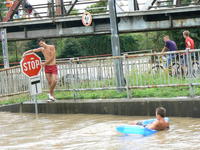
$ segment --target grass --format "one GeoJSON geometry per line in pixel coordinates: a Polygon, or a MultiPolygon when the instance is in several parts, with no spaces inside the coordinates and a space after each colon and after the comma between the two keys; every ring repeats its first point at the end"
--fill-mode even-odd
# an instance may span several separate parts
{"type": "MultiPolygon", "coordinates": [[[[189,96],[189,88],[187,87],[175,87],[177,88],[171,87],[168,87],[164,88],[158,88],[140,89],[130,90],[131,97],[134,98],[153,97],[169,98],[173,97],[184,96],[189,96]]],[[[86,91],[76,92],[75,95],[76,99],[104,99],[123,98],[127,98],[127,92],[125,91],[120,92],[113,90],[107,90],[103,91],[86,91]]],[[[0,100],[0,105],[18,103],[24,102],[31,99],[30,98],[28,95],[24,94],[23,95],[19,95],[10,97],[2,98],[0,100]]],[[[55,95],[58,100],[63,100],[74,99],[74,93],[72,92],[56,92],[55,95]]],[[[43,93],[39,95],[38,94],[37,99],[42,100],[47,100],[47,93],[43,93]]],[[[195,88],[195,93],[196,95],[200,95],[200,88],[195,88]]]]}

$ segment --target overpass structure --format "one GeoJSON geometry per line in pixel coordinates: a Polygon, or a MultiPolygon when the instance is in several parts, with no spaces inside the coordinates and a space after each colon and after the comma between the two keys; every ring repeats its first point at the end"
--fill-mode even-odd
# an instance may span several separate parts
{"type": "MultiPolygon", "coordinates": [[[[7,36],[8,40],[19,40],[36,39],[41,37],[50,38],[73,36],[91,35],[106,34],[110,34],[110,24],[108,8],[99,8],[105,10],[98,13],[92,13],[93,18],[93,22],[91,26],[87,27],[83,26],[81,19],[82,17],[82,13],[78,13],[75,15],[60,15],[60,10],[57,12],[59,15],[51,16],[46,16],[42,18],[29,18],[17,20],[13,20],[6,22],[0,22],[0,28],[7,28],[7,36]]],[[[172,1],[171,5],[166,5],[162,6],[161,4],[154,6],[157,1],[158,4],[158,0],[149,0],[150,5],[144,6],[141,11],[138,6],[137,0],[128,0],[128,9],[122,11],[118,11],[117,17],[119,32],[124,33],[149,31],[166,30],[180,28],[185,28],[200,27],[200,7],[199,2],[191,5],[183,6],[179,5],[180,2],[177,0],[172,1]]],[[[77,3],[73,3],[69,9],[73,8],[81,2],[77,3]]],[[[116,5],[117,8],[121,6],[116,5]]],[[[163,1],[159,1],[160,3],[163,1]]]]}
{"type": "MultiPolygon", "coordinates": [[[[76,36],[89,35],[106,34],[110,34],[110,26],[109,13],[103,14],[93,14],[93,22],[92,26],[86,27],[82,25],[81,19],[81,15],[75,16],[58,17],[54,18],[48,18],[36,20],[25,20],[13,22],[0,23],[0,27],[7,29],[8,36],[8,40],[18,40],[35,39],[41,37],[50,38],[57,37],[76,36]]],[[[170,8],[145,11],[139,11],[119,13],[117,16],[118,20],[119,33],[125,33],[147,31],[152,31],[173,29],[177,28],[200,27],[200,5],[198,6],[190,6],[186,7],[170,8]]]]}

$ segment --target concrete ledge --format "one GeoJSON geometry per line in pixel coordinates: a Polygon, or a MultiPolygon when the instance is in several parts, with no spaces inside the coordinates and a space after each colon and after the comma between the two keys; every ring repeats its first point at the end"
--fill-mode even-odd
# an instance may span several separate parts
{"type": "MultiPolygon", "coordinates": [[[[129,99],[131,100],[123,99],[118,100],[116,99],[100,100],[102,99],[94,100],[60,100],[56,102],[50,103],[45,102],[47,101],[38,101],[38,113],[59,114],[76,114],[80,113],[85,114],[108,114],[119,115],[142,116],[151,116],[155,115],[155,108],[161,106],[165,107],[167,110],[167,116],[186,117],[200,117],[200,98],[172,98],[168,99],[164,98],[143,98],[139,99],[129,99]]],[[[33,102],[26,102],[22,104],[17,104],[2,106],[0,107],[0,111],[16,112],[31,113],[35,113],[35,106],[33,102]]]]}

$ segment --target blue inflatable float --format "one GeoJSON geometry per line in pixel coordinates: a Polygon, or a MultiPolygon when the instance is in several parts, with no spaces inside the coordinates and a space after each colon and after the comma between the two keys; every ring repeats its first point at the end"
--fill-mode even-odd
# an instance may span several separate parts
{"type": "MultiPolygon", "coordinates": [[[[151,135],[157,132],[156,130],[152,130],[145,127],[144,126],[152,123],[157,120],[155,119],[148,119],[150,120],[146,120],[142,121],[142,125],[141,126],[139,125],[125,125],[116,127],[116,130],[120,133],[128,135],[129,134],[137,134],[145,136],[151,135]]],[[[166,121],[169,121],[169,118],[165,118],[166,121]]]]}

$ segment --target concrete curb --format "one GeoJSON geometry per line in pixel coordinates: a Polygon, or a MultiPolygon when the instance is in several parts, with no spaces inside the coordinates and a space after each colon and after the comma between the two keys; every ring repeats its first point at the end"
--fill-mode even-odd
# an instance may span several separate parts
{"type": "MultiPolygon", "coordinates": [[[[60,100],[55,102],[49,103],[45,101],[38,101],[38,113],[59,114],[102,114],[125,115],[132,116],[155,116],[155,108],[161,106],[165,107],[167,110],[167,116],[186,117],[200,117],[200,98],[198,97],[196,98],[148,98],[126,99],[108,99],[104,100],[100,99],[96,100],[60,100]]],[[[27,102],[20,104],[15,104],[3,106],[0,107],[0,111],[14,112],[33,113],[35,112],[35,106],[33,102],[27,102]]]]}

